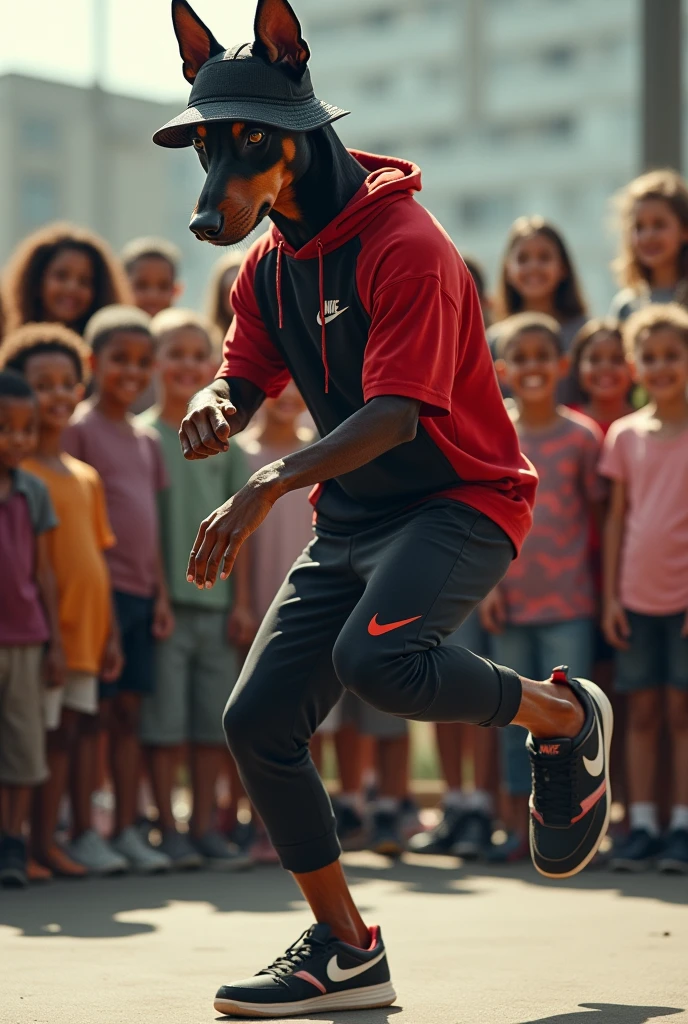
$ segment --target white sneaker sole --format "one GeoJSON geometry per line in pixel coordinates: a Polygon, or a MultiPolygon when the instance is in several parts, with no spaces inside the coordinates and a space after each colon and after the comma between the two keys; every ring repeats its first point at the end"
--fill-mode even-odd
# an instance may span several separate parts
{"type": "Polygon", "coordinates": [[[295,1016],[312,1012],[365,1009],[389,1006],[396,1000],[396,994],[391,982],[340,992],[329,993],[297,1002],[261,1004],[221,999],[215,999],[214,1008],[218,1013],[251,1018],[279,1018],[295,1016]]]}
{"type": "Polygon", "coordinates": [[[612,800],[610,781],[610,755],[614,718],[610,701],[601,689],[594,682],[581,678],[576,678],[577,682],[585,689],[600,713],[605,752],[605,776],[607,805],[604,823],[597,840],[595,844],[582,861],[571,871],[564,873],[552,873],[545,871],[533,861],[534,866],[538,872],[545,877],[556,879],[564,879],[572,877],[581,872],[592,860],[596,854],[607,832],[610,820],[612,800]]]}

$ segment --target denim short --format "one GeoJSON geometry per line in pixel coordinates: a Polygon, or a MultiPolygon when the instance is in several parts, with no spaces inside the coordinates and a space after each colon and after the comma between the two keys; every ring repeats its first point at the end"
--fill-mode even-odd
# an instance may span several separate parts
{"type": "Polygon", "coordinates": [[[132,692],[140,694],[149,694],[155,690],[155,642],[152,632],[154,604],[154,599],[113,591],[113,599],[121,636],[121,641],[125,664],[120,677],[113,683],[100,682],[100,699],[110,699],[120,692],[132,692]]]}
{"type": "MultiPolygon", "coordinates": [[[[576,619],[557,623],[538,625],[507,625],[502,633],[492,636],[492,653],[496,661],[513,669],[522,677],[539,680],[547,679],[553,668],[561,664],[568,665],[572,676],[590,677],[594,656],[594,623],[592,619],[576,619]]],[[[527,730],[520,726],[511,725],[499,731],[503,788],[511,795],[528,795],[531,789],[530,761],[525,746],[527,730]]]]}
{"type": "Polygon", "coordinates": [[[685,619],[685,612],[662,616],[652,616],[626,610],[631,633],[628,650],[617,651],[615,656],[616,664],[615,691],[621,693],[628,693],[665,686],[669,686],[682,690],[688,690],[688,639],[682,637],[681,632],[685,619]]]}

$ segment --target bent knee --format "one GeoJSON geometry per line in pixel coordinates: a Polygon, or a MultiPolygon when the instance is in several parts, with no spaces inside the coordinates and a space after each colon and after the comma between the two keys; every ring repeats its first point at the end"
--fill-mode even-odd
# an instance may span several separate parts
{"type": "Polygon", "coordinates": [[[227,744],[236,761],[241,762],[248,753],[255,757],[258,745],[266,742],[271,730],[268,724],[268,717],[257,704],[243,700],[234,701],[231,697],[223,714],[223,727],[227,744]]]}
{"type": "Polygon", "coordinates": [[[400,657],[386,657],[374,652],[364,643],[354,644],[338,640],[333,649],[333,662],[336,673],[340,681],[345,688],[375,708],[392,713],[398,711],[398,692],[392,681],[397,675],[397,662],[401,661],[400,657]]]}

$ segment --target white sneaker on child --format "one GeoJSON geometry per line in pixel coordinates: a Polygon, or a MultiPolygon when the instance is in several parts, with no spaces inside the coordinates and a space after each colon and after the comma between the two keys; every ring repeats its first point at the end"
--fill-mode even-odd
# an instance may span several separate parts
{"type": "Polygon", "coordinates": [[[94,830],[90,829],[69,843],[66,849],[69,856],[88,870],[89,874],[101,877],[125,873],[129,870],[129,862],[122,856],[113,850],[107,842],[94,830]]]}
{"type": "Polygon", "coordinates": [[[163,872],[171,870],[172,863],[169,857],[149,845],[134,826],[130,826],[122,831],[119,835],[111,840],[111,844],[114,850],[128,861],[130,870],[142,874],[150,874],[163,872]]]}

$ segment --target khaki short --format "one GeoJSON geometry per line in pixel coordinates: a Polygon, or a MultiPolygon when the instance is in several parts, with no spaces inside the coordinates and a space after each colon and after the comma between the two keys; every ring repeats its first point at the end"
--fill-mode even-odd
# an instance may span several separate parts
{"type": "Polygon", "coordinates": [[[78,712],[94,716],[98,710],[98,682],[95,675],[83,672],[68,672],[65,685],[61,687],[46,688],[44,692],[44,712],[45,728],[49,731],[54,731],[59,727],[61,720],[63,707],[72,709],[78,712]]]}
{"type": "Polygon", "coordinates": [[[321,734],[329,735],[346,726],[355,726],[361,734],[379,739],[395,739],[405,736],[408,730],[408,720],[381,711],[369,705],[354,694],[347,691],[331,711],[318,729],[321,734]]]}
{"type": "Polygon", "coordinates": [[[43,647],[39,645],[28,646],[0,647],[0,784],[14,786],[32,786],[42,783],[48,775],[45,751],[45,731],[42,701],[43,689],[41,674],[43,647]]]}
{"type": "Polygon", "coordinates": [[[184,743],[225,747],[226,743],[222,722],[224,708],[237,680],[237,663],[235,651],[227,639],[227,624],[228,612],[174,604],[175,630],[170,638],[155,645],[156,686],[154,694],[144,696],[141,708],[141,740],[145,746],[175,746],[184,743]]]}

